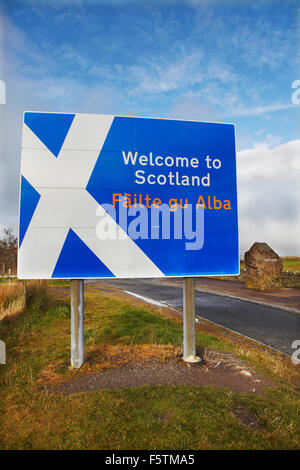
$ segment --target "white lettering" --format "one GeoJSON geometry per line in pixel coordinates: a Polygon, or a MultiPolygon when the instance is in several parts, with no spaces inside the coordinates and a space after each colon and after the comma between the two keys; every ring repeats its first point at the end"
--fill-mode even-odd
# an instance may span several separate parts
{"type": "Polygon", "coordinates": [[[131,151],[129,151],[127,155],[126,155],[124,151],[122,151],[122,154],[124,161],[125,164],[128,165],[130,159],[132,165],[135,165],[138,153],[139,152],[135,152],[134,157],[131,151]]]}

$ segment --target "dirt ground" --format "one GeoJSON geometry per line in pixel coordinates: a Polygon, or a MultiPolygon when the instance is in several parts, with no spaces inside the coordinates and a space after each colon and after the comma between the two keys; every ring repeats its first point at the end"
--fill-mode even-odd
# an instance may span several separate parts
{"type": "Polygon", "coordinates": [[[152,386],[172,386],[181,385],[204,386],[211,385],[228,388],[236,392],[257,393],[263,393],[264,387],[273,385],[270,381],[262,377],[247,364],[228,352],[212,350],[199,352],[204,359],[201,364],[193,365],[184,362],[181,358],[182,352],[177,348],[168,346],[167,354],[163,347],[157,347],[151,356],[145,359],[146,351],[142,352],[142,346],[126,346],[110,351],[103,351],[94,357],[90,362],[88,358],[86,363],[80,371],[72,371],[70,375],[58,377],[54,370],[49,374],[46,370],[39,380],[39,389],[52,393],[70,394],[93,391],[103,389],[120,389],[129,387],[152,386]]]}

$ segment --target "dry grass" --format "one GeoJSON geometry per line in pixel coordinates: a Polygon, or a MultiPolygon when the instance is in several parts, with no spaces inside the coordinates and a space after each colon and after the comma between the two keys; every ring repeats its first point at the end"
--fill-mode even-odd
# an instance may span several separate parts
{"type": "Polygon", "coordinates": [[[25,291],[23,283],[10,283],[8,284],[0,284],[0,319],[1,321],[4,317],[13,316],[23,311],[25,307],[25,291]]]}
{"type": "Polygon", "coordinates": [[[31,281],[0,284],[0,321],[5,318],[14,316],[24,311],[26,305],[31,305],[36,303],[40,306],[45,301],[47,293],[47,286],[45,282],[40,280],[31,281]]]}

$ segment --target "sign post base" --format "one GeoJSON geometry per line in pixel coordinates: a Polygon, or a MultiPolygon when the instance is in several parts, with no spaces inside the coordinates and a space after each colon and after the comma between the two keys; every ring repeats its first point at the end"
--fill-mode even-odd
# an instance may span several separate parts
{"type": "Polygon", "coordinates": [[[184,362],[191,364],[198,364],[202,363],[202,359],[198,356],[196,356],[190,355],[192,356],[184,357],[182,358],[184,362]]]}

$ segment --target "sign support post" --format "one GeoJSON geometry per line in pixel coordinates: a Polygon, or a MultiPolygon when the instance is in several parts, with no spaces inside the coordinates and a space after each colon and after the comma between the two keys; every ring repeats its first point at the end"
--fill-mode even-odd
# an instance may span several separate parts
{"type": "Polygon", "coordinates": [[[80,368],[84,361],[84,280],[79,280],[71,280],[71,363],[72,367],[76,368],[80,368]]]}
{"type": "Polygon", "coordinates": [[[202,360],[196,356],[196,348],[195,325],[195,279],[191,277],[187,278],[184,278],[183,299],[183,344],[183,361],[190,363],[197,363],[202,360]]]}

